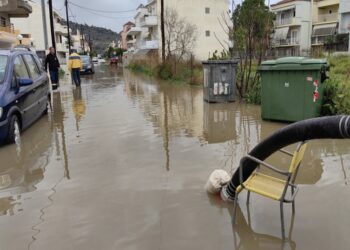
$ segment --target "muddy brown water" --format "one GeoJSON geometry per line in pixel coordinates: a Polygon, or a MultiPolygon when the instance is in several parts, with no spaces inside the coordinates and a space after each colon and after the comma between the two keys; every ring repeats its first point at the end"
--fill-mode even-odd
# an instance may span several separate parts
{"type": "MultiPolygon", "coordinates": [[[[53,97],[53,113],[43,118],[22,134],[21,146],[6,146],[0,148],[0,249],[8,250],[31,249],[119,249],[123,250],[146,249],[178,250],[183,249],[350,249],[350,215],[349,177],[350,141],[326,140],[310,142],[298,179],[301,188],[297,197],[296,213],[293,218],[289,205],[285,211],[287,240],[283,242],[281,238],[278,203],[253,195],[250,206],[246,207],[244,192],[238,210],[237,225],[231,224],[232,206],[206,194],[203,189],[209,175],[216,168],[224,169],[231,173],[236,169],[239,159],[264,138],[285,124],[261,121],[259,107],[237,103],[227,104],[203,104],[201,88],[182,85],[171,85],[162,83],[105,66],[98,66],[95,76],[83,76],[82,89],[75,89],[67,80],[53,97]]],[[[277,155],[268,160],[273,164],[287,167],[289,159],[282,155],[277,155]]]]}

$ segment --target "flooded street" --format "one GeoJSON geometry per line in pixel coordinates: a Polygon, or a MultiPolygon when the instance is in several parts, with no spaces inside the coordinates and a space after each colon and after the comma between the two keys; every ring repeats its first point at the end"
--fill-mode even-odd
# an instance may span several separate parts
{"type": "MultiPolygon", "coordinates": [[[[97,66],[95,75],[83,76],[82,89],[77,89],[68,82],[63,83],[60,91],[53,94],[53,113],[46,116],[23,133],[21,146],[9,145],[0,148],[0,250],[38,249],[43,250],[84,250],[91,249],[150,250],[277,249],[349,249],[350,243],[350,194],[350,141],[330,140],[312,141],[309,146],[297,180],[301,185],[296,201],[296,215],[292,217],[291,206],[285,205],[286,234],[290,236],[284,243],[281,239],[279,203],[253,194],[248,210],[243,192],[238,211],[237,225],[231,225],[232,206],[206,194],[204,186],[211,172],[218,168],[233,173],[238,165],[239,160],[260,141],[285,124],[267,122],[260,120],[260,107],[236,103],[228,104],[208,104],[203,102],[202,88],[180,85],[161,83],[107,66],[97,66]]],[[[288,167],[288,158],[283,155],[277,155],[268,160],[275,165],[288,167]]]]}

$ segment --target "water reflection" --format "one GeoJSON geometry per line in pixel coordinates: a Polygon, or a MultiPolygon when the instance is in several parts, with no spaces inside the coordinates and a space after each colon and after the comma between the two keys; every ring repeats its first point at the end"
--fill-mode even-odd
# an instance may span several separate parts
{"type": "MultiPolygon", "coordinates": [[[[240,159],[262,140],[287,124],[263,121],[260,117],[260,107],[238,103],[226,104],[210,104],[203,102],[202,88],[172,84],[164,84],[148,78],[137,76],[125,71],[124,75],[125,79],[124,88],[125,92],[135,106],[142,111],[146,120],[152,124],[155,133],[162,137],[167,169],[169,169],[171,153],[169,148],[172,138],[183,136],[197,138],[201,144],[216,144],[216,150],[220,150],[224,156],[221,160],[220,167],[232,173],[236,170],[240,159]]],[[[326,182],[330,180],[337,181],[342,180],[345,184],[348,182],[349,168],[344,165],[344,159],[349,158],[350,143],[332,140],[320,140],[311,142],[306,153],[297,181],[300,184],[314,184],[321,181],[326,182]],[[334,169],[335,163],[341,167],[334,169]],[[334,179],[334,171],[339,175],[334,179]]],[[[283,169],[288,169],[290,162],[290,157],[276,153],[268,159],[270,163],[283,169]]],[[[287,149],[294,150],[295,144],[287,149]]]]}
{"type": "Polygon", "coordinates": [[[236,113],[233,105],[229,104],[210,104],[204,101],[204,117],[203,115],[204,123],[203,121],[204,127],[203,132],[205,140],[210,144],[213,143],[220,143],[236,139],[235,120],[236,122],[236,113]]]}
{"type": "MultiPolygon", "coordinates": [[[[296,243],[293,241],[292,236],[294,224],[294,214],[292,216],[289,229],[288,236],[283,240],[279,237],[272,235],[255,232],[252,226],[250,215],[249,206],[247,206],[247,215],[245,216],[242,211],[242,210],[238,204],[237,208],[236,223],[232,223],[232,230],[234,242],[234,249],[237,250],[242,249],[249,250],[264,249],[268,250],[273,249],[296,249],[296,243]]],[[[219,196],[207,195],[211,205],[216,207],[221,210],[227,210],[231,218],[233,218],[233,209],[232,204],[224,203],[219,196]]]]}
{"type": "Polygon", "coordinates": [[[23,133],[19,151],[17,150],[16,145],[8,145],[1,148],[0,153],[0,214],[6,214],[6,211],[10,209],[8,204],[12,204],[12,210],[18,195],[36,190],[36,184],[40,182],[44,177],[45,168],[49,161],[49,157],[52,151],[52,128],[48,119],[43,118],[34,126],[23,133]]]}
{"type": "Polygon", "coordinates": [[[85,101],[82,96],[82,89],[79,87],[73,89],[73,99],[72,106],[76,123],[76,130],[79,131],[79,124],[84,116],[86,111],[86,106],[85,101]]]}
{"type": "Polygon", "coordinates": [[[67,149],[64,120],[65,114],[63,106],[63,102],[68,102],[62,100],[60,91],[53,94],[53,112],[52,117],[53,119],[54,133],[56,148],[56,154],[59,159],[61,156],[61,149],[63,154],[64,170],[64,177],[65,177],[70,180],[69,163],[67,149]]]}

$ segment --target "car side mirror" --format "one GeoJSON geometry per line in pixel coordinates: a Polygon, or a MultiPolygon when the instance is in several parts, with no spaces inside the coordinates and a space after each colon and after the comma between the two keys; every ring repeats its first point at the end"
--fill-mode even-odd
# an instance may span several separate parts
{"type": "Polygon", "coordinates": [[[33,84],[33,80],[28,78],[19,78],[18,81],[20,87],[32,85],[33,84]]]}

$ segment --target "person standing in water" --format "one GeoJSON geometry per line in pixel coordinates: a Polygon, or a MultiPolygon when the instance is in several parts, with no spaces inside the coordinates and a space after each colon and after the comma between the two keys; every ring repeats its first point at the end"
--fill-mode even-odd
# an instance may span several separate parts
{"type": "Polygon", "coordinates": [[[60,64],[58,59],[56,53],[55,49],[52,47],[49,48],[49,53],[46,57],[45,62],[45,70],[46,72],[48,68],[49,70],[49,71],[52,87],[54,90],[58,88],[59,86],[59,74],[60,64]]]}
{"type": "Polygon", "coordinates": [[[77,87],[81,85],[80,72],[80,71],[82,68],[82,64],[81,57],[76,52],[76,50],[72,50],[72,52],[69,57],[68,65],[68,69],[71,73],[73,81],[77,87]]]}

